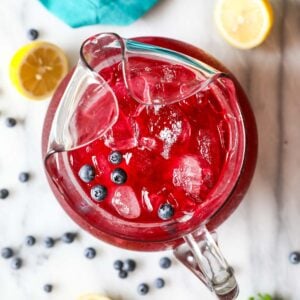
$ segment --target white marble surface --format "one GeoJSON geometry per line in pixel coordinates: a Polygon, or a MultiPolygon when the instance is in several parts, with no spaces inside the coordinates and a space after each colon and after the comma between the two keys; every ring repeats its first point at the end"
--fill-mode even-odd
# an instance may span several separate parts
{"type": "Polygon", "coordinates": [[[93,26],[77,29],[72,29],[47,12],[36,0],[1,0],[0,14],[0,188],[5,187],[10,190],[10,197],[0,202],[0,247],[12,246],[24,260],[24,267],[17,271],[12,271],[7,260],[0,259],[0,299],[16,300],[55,299],[70,300],[85,292],[99,292],[109,295],[116,300],[155,299],[169,299],[208,300],[213,298],[202,284],[190,273],[177,263],[169,270],[160,270],[157,262],[163,253],[136,253],[115,248],[93,238],[79,229],[68,217],[56,201],[48,186],[43,172],[40,145],[41,131],[44,117],[49,101],[31,102],[24,99],[11,87],[8,77],[8,65],[13,52],[27,41],[26,30],[32,27],[39,29],[43,40],[51,41],[61,46],[69,54],[71,65],[76,61],[79,47],[83,39],[98,32],[114,31],[125,37],[144,35],[157,35],[171,37],[189,42],[210,52],[226,64],[237,76],[248,93],[257,119],[259,134],[259,157],[256,173],[250,189],[241,206],[219,230],[220,244],[227,259],[234,266],[241,290],[239,299],[244,299],[257,292],[276,293],[289,300],[300,300],[300,287],[299,282],[300,266],[289,265],[288,256],[290,250],[300,250],[299,217],[300,167],[300,117],[299,87],[300,65],[300,0],[274,0],[275,26],[269,39],[259,48],[249,51],[236,50],[226,44],[216,32],[212,17],[214,1],[200,0],[164,0],[147,15],[129,27],[93,26]],[[57,237],[67,230],[80,230],[80,239],[71,245],[58,244],[55,248],[46,250],[40,240],[47,235],[57,237]],[[132,257],[137,259],[139,267],[127,280],[120,280],[111,266],[114,259],[132,257]],[[143,281],[151,283],[158,276],[163,276],[167,282],[166,288],[159,290],[152,289],[148,296],[142,297],[136,294],[136,285],[143,281]],[[21,245],[26,234],[34,234],[38,239],[38,244],[30,249],[21,245]],[[88,260],[83,257],[83,249],[88,246],[94,246],[98,252],[97,260],[88,260]],[[18,182],[19,171],[30,171],[33,180],[25,184],[18,182]],[[19,122],[15,128],[7,129],[3,123],[6,116],[16,117],[19,122]],[[43,283],[52,282],[56,288],[47,296],[42,290],[43,283]]]}

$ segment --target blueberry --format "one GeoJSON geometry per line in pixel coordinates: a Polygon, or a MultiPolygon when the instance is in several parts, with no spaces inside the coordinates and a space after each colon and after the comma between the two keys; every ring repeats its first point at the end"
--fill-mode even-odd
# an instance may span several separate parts
{"type": "Polygon", "coordinates": [[[44,244],[46,248],[50,248],[54,247],[55,243],[55,240],[51,237],[46,237],[44,240],[44,244]]]}
{"type": "Polygon", "coordinates": [[[96,255],[96,250],[94,248],[90,247],[88,249],[87,247],[84,251],[84,254],[86,258],[91,259],[93,259],[96,255]]]}
{"type": "Polygon", "coordinates": [[[64,243],[68,243],[69,244],[73,242],[74,241],[76,237],[76,233],[68,232],[67,232],[63,234],[61,238],[61,239],[64,243]]]}
{"type": "Polygon", "coordinates": [[[166,269],[170,267],[172,263],[171,259],[167,257],[163,257],[159,260],[159,264],[161,268],[166,269]]]}
{"type": "Polygon", "coordinates": [[[136,262],[132,259],[129,259],[125,260],[123,268],[126,272],[127,271],[131,272],[135,270],[136,266],[136,262]]]}
{"type": "Polygon", "coordinates": [[[3,188],[4,189],[0,189],[0,199],[6,199],[9,195],[9,191],[7,189],[3,188]]]}
{"type": "Polygon", "coordinates": [[[117,270],[122,270],[124,264],[123,263],[121,260],[116,260],[113,264],[114,269],[117,270]]]}
{"type": "Polygon", "coordinates": [[[30,236],[26,236],[25,240],[25,244],[28,246],[33,246],[36,242],[36,238],[32,236],[28,235],[30,236]]]}
{"type": "Polygon", "coordinates": [[[146,283],[142,283],[138,285],[137,290],[140,295],[146,295],[149,291],[149,285],[146,284],[146,283]]]}
{"type": "Polygon", "coordinates": [[[159,218],[161,218],[163,220],[167,220],[171,218],[174,214],[174,209],[172,205],[168,203],[165,203],[161,205],[158,210],[158,214],[159,218]]]}
{"type": "Polygon", "coordinates": [[[7,247],[6,248],[2,248],[1,251],[1,256],[6,259],[7,259],[13,256],[14,254],[14,252],[11,248],[7,247]]]}
{"type": "Polygon", "coordinates": [[[28,39],[31,40],[36,40],[38,38],[39,34],[39,32],[35,29],[29,29],[27,35],[28,39]]]}
{"type": "Polygon", "coordinates": [[[16,270],[21,268],[22,267],[22,263],[23,263],[21,258],[15,257],[17,258],[13,258],[11,261],[11,268],[16,270]]]}
{"type": "Polygon", "coordinates": [[[111,152],[109,156],[109,160],[111,163],[116,165],[121,163],[122,159],[122,154],[118,151],[115,151],[111,152]]]}
{"type": "Polygon", "coordinates": [[[107,194],[107,188],[105,186],[101,185],[96,185],[92,187],[90,192],[92,199],[93,199],[100,202],[104,200],[106,198],[107,194]]]}
{"type": "Polygon", "coordinates": [[[289,256],[289,259],[290,263],[295,264],[299,264],[300,262],[300,252],[296,251],[292,252],[291,252],[289,256]]]}
{"type": "Polygon", "coordinates": [[[6,126],[12,128],[10,127],[14,127],[17,123],[16,119],[9,117],[5,119],[5,124],[6,126]]]}
{"type": "Polygon", "coordinates": [[[158,279],[155,279],[154,283],[155,287],[159,289],[164,287],[165,286],[165,282],[164,279],[160,278],[156,278],[158,279]]]}
{"type": "Polygon", "coordinates": [[[82,181],[86,182],[87,183],[91,182],[95,177],[95,170],[93,166],[86,164],[79,169],[78,175],[82,181]]]}
{"type": "Polygon", "coordinates": [[[121,184],[125,183],[127,179],[127,173],[121,168],[116,168],[111,174],[111,180],[115,183],[120,185],[121,184]]]}
{"type": "Polygon", "coordinates": [[[120,270],[118,274],[119,278],[125,279],[126,277],[127,279],[128,273],[128,272],[124,270],[120,270]]]}
{"type": "Polygon", "coordinates": [[[53,285],[49,284],[45,284],[43,287],[43,290],[47,293],[51,293],[53,289],[53,285]]]}
{"type": "Polygon", "coordinates": [[[27,182],[29,180],[30,176],[28,172],[21,172],[19,175],[19,181],[25,183],[23,182],[27,182]]]}

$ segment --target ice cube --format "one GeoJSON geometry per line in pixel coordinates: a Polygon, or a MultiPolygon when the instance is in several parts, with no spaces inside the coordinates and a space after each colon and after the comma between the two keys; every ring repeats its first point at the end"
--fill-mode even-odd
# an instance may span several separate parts
{"type": "Polygon", "coordinates": [[[201,129],[198,132],[197,140],[199,152],[203,159],[205,159],[210,165],[212,162],[212,149],[213,145],[212,135],[207,131],[209,130],[201,129]]]}
{"type": "Polygon", "coordinates": [[[112,204],[113,206],[120,215],[125,218],[130,219],[138,218],[139,217],[141,213],[141,209],[137,198],[136,197],[135,193],[131,187],[129,186],[121,186],[116,189],[112,198],[112,204]]]}
{"type": "Polygon", "coordinates": [[[186,155],[179,159],[179,163],[177,168],[174,168],[173,173],[173,183],[175,187],[180,187],[187,193],[194,197],[198,197],[200,192],[202,181],[202,169],[198,160],[195,156],[186,155]]]}

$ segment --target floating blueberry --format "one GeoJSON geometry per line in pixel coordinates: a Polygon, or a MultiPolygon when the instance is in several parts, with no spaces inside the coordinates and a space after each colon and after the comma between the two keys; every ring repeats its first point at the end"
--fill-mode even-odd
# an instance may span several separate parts
{"type": "Polygon", "coordinates": [[[92,187],[90,192],[92,199],[93,199],[100,202],[104,200],[106,198],[107,194],[107,188],[105,186],[101,185],[96,185],[92,187]]]}
{"type": "Polygon", "coordinates": [[[113,266],[115,270],[122,270],[124,263],[120,260],[116,260],[115,262],[114,260],[113,266]]]}
{"type": "Polygon", "coordinates": [[[294,251],[290,253],[289,258],[290,263],[295,264],[299,264],[300,262],[300,252],[296,251],[294,251]]]}
{"type": "Polygon", "coordinates": [[[28,39],[31,40],[36,40],[38,38],[39,34],[39,32],[35,29],[29,29],[27,35],[28,39]]]}
{"type": "Polygon", "coordinates": [[[6,199],[9,195],[9,191],[7,189],[3,188],[4,189],[0,189],[0,199],[6,199]]]}
{"type": "Polygon", "coordinates": [[[14,250],[13,252],[12,248],[6,247],[4,248],[2,248],[1,251],[1,256],[6,259],[7,259],[13,256],[14,254],[14,250]]]}
{"type": "Polygon", "coordinates": [[[25,244],[28,246],[33,246],[36,242],[36,238],[30,235],[28,236],[26,236],[25,239],[25,244]]]}
{"type": "Polygon", "coordinates": [[[14,118],[9,117],[5,119],[5,124],[6,126],[12,128],[10,127],[14,127],[17,123],[16,119],[14,118]]]}
{"type": "Polygon", "coordinates": [[[11,268],[16,270],[21,268],[22,266],[23,261],[22,260],[21,258],[16,257],[12,259],[11,262],[11,268]]]}
{"type": "Polygon", "coordinates": [[[75,234],[77,233],[67,232],[63,234],[61,238],[61,239],[64,243],[68,243],[68,244],[72,243],[75,239],[77,235],[75,234]]]}
{"type": "Polygon", "coordinates": [[[86,182],[87,183],[91,182],[95,177],[95,170],[93,166],[86,164],[79,169],[78,175],[82,181],[86,182]]]}
{"type": "Polygon", "coordinates": [[[174,214],[174,209],[172,205],[168,203],[165,203],[161,205],[158,210],[158,214],[159,218],[161,218],[163,220],[167,220],[171,218],[174,214]]]}
{"type": "Polygon", "coordinates": [[[170,267],[172,263],[171,259],[167,257],[163,257],[159,260],[159,264],[161,268],[166,269],[170,267]]]}
{"type": "Polygon", "coordinates": [[[116,165],[121,163],[122,159],[122,154],[118,151],[115,151],[111,152],[109,156],[109,160],[111,163],[116,165]]]}
{"type": "Polygon", "coordinates": [[[44,240],[44,244],[46,248],[50,248],[54,247],[55,243],[55,240],[51,237],[46,237],[44,240]]]}
{"type": "Polygon", "coordinates": [[[84,251],[84,254],[86,258],[91,259],[93,259],[96,255],[96,250],[94,248],[90,247],[88,249],[87,247],[84,251]]]}
{"type": "Polygon", "coordinates": [[[124,279],[128,277],[128,272],[124,270],[119,270],[118,276],[120,276],[118,277],[124,279]]]}
{"type": "Polygon", "coordinates": [[[164,279],[160,278],[156,278],[158,279],[155,279],[154,283],[155,287],[159,289],[164,287],[165,286],[165,282],[164,279]]]}
{"type": "Polygon", "coordinates": [[[49,284],[45,284],[43,287],[43,290],[47,293],[51,293],[53,289],[53,285],[49,284]]]}
{"type": "Polygon", "coordinates": [[[140,295],[146,295],[149,291],[149,285],[145,283],[141,283],[140,285],[139,283],[137,290],[140,295]]]}
{"type": "Polygon", "coordinates": [[[134,271],[136,267],[136,262],[132,259],[128,259],[126,260],[125,260],[123,268],[123,270],[130,272],[134,271]]]}
{"type": "Polygon", "coordinates": [[[30,174],[27,172],[21,172],[19,175],[19,181],[23,183],[28,181],[30,177],[30,174]]]}
{"type": "Polygon", "coordinates": [[[119,184],[124,184],[126,182],[127,178],[127,173],[121,168],[116,168],[111,174],[111,180],[115,183],[121,185],[119,184]]]}

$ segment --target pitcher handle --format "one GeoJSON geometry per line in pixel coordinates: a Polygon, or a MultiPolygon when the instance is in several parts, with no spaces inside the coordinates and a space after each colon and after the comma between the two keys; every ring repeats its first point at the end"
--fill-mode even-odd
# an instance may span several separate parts
{"type": "Polygon", "coordinates": [[[201,226],[198,230],[185,236],[184,238],[185,242],[174,249],[174,256],[199,278],[220,300],[229,300],[236,299],[239,291],[237,283],[233,273],[233,269],[229,266],[219,249],[214,238],[205,226],[201,226]]]}

